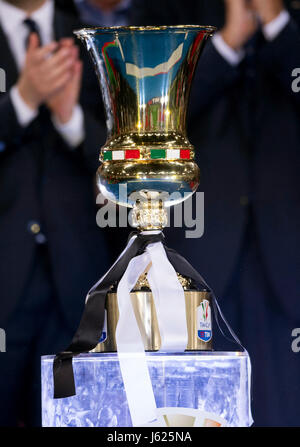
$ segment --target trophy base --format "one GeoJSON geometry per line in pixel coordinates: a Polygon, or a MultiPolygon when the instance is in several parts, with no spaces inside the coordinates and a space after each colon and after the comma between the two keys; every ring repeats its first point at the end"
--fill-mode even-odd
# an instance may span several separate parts
{"type": "MultiPolygon", "coordinates": [[[[249,356],[244,352],[203,352],[201,353],[183,353],[179,354],[149,353],[146,356],[157,407],[157,421],[151,426],[178,427],[214,426],[245,427],[252,425],[250,406],[250,385],[249,356]]],[[[132,424],[117,354],[84,354],[74,357],[73,364],[77,396],[61,399],[53,399],[53,356],[42,357],[42,423],[44,427],[131,427],[132,424]]],[[[134,368],[135,359],[132,353],[132,364],[134,368]]]]}
{"type": "MultiPolygon", "coordinates": [[[[186,314],[188,336],[187,351],[208,351],[213,349],[212,334],[212,325],[210,311],[210,293],[206,291],[185,290],[186,314]],[[204,315],[202,309],[199,308],[203,302],[208,307],[209,313],[207,313],[206,318],[200,318],[204,315]]],[[[161,340],[157,317],[153,297],[151,291],[138,291],[130,293],[131,299],[137,321],[146,351],[159,351],[161,346],[161,340]]],[[[115,334],[119,315],[118,302],[116,293],[108,293],[106,301],[105,323],[100,342],[92,352],[98,353],[105,352],[117,352],[117,347],[115,334]]]]}

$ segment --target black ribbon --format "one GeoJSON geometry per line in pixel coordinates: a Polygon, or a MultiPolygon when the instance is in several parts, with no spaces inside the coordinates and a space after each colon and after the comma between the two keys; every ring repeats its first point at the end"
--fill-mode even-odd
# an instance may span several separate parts
{"type": "MultiPolygon", "coordinates": [[[[132,243],[120,257],[103,278],[89,291],[83,315],[78,328],[69,347],[64,351],[56,355],[53,366],[54,388],[54,398],[63,398],[72,396],[76,394],[72,360],[74,356],[90,351],[96,347],[101,336],[104,323],[105,307],[106,296],[112,285],[119,281],[125,272],[131,259],[144,252],[149,243],[164,242],[164,237],[162,233],[158,234],[144,234],[138,233],[132,243]]],[[[214,293],[199,273],[180,255],[175,251],[165,246],[167,256],[174,269],[180,274],[190,278],[196,283],[204,287],[210,292],[213,308],[214,316],[220,331],[227,340],[230,340],[224,333],[221,327],[218,318],[218,314],[220,316],[235,343],[245,351],[245,349],[227,322],[221,311],[214,293]]]]}
{"type": "Polygon", "coordinates": [[[69,347],[64,351],[56,355],[53,366],[54,388],[54,398],[63,398],[72,396],[76,394],[72,362],[73,357],[82,353],[89,352],[97,346],[101,336],[104,323],[105,307],[106,296],[112,285],[121,279],[126,270],[130,260],[144,251],[148,244],[158,242],[163,242],[164,237],[162,233],[158,234],[151,234],[147,235],[139,233],[132,243],[106,274],[101,282],[98,283],[89,291],[84,311],[78,328],[69,347]]]}

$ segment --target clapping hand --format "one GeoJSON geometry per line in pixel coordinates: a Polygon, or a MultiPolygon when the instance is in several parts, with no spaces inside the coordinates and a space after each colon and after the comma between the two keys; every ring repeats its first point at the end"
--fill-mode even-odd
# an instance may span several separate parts
{"type": "Polygon", "coordinates": [[[70,78],[61,89],[52,95],[47,102],[47,105],[57,120],[62,124],[64,124],[68,122],[72,116],[74,108],[78,102],[80,92],[82,76],[82,63],[78,57],[78,47],[74,45],[73,39],[62,39],[60,43],[61,47],[69,48],[71,51],[73,62],[72,66],[70,66],[70,78]]]}
{"type": "Polygon", "coordinates": [[[233,49],[237,50],[244,46],[246,42],[250,39],[257,29],[260,23],[266,25],[276,18],[284,8],[283,0],[225,0],[226,12],[226,22],[221,34],[225,42],[233,49]]]}
{"type": "Polygon", "coordinates": [[[56,41],[40,48],[38,35],[33,32],[30,36],[28,49],[26,55],[25,64],[17,85],[20,95],[30,108],[37,109],[43,103],[58,92],[71,80],[74,68],[74,64],[76,59],[73,48],[65,45],[60,47],[56,41]]]}

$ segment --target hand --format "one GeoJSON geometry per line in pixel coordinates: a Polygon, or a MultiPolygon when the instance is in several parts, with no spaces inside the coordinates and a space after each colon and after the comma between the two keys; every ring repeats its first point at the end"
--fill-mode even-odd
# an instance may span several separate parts
{"type": "Polygon", "coordinates": [[[53,42],[43,47],[39,47],[39,40],[36,33],[31,33],[29,41],[29,46],[26,55],[25,65],[21,75],[17,84],[18,89],[21,96],[28,106],[35,110],[52,95],[64,87],[71,77],[71,69],[74,63],[74,55],[72,49],[65,46],[59,48],[58,42],[53,42]]]}
{"type": "Polygon", "coordinates": [[[264,26],[265,25],[269,23],[275,19],[284,9],[284,4],[283,0],[252,0],[252,4],[253,8],[257,13],[261,19],[261,20],[264,26]]]}
{"type": "Polygon", "coordinates": [[[258,21],[255,13],[250,3],[245,0],[225,0],[226,10],[226,22],[221,34],[225,42],[232,48],[236,50],[240,49],[250,38],[256,32],[258,25],[258,21]]]}
{"type": "Polygon", "coordinates": [[[82,62],[78,58],[78,47],[73,44],[73,39],[63,39],[60,41],[60,45],[72,49],[73,59],[74,57],[74,63],[71,69],[71,76],[68,82],[64,86],[64,87],[50,97],[46,104],[52,113],[59,123],[64,124],[68,122],[71,119],[74,108],[78,102],[80,92],[82,76],[82,62]]]}

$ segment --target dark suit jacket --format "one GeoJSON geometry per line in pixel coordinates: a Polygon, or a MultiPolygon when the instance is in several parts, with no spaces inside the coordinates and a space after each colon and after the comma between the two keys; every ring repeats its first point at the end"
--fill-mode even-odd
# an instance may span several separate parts
{"type": "MultiPolygon", "coordinates": [[[[201,172],[200,191],[205,191],[205,233],[201,239],[184,239],[184,233],[178,229],[171,231],[166,230],[168,245],[182,252],[207,279],[213,286],[219,296],[223,295],[235,270],[242,246],[249,210],[247,203],[251,203],[266,274],[282,310],[291,320],[300,323],[299,290],[300,264],[299,254],[300,240],[300,191],[299,186],[300,150],[300,95],[292,92],[292,70],[300,65],[300,10],[295,8],[299,2],[288,2],[293,19],[273,42],[266,42],[259,33],[249,43],[246,58],[240,66],[233,68],[219,54],[210,42],[207,46],[198,65],[191,95],[190,115],[188,136],[196,148],[198,162],[201,172]]],[[[184,4],[179,0],[165,0],[161,2],[135,1],[135,25],[148,25],[163,24],[172,25],[190,23],[222,26],[224,9],[223,2],[219,0],[187,0],[184,4]]]]}
{"type": "MultiPolygon", "coordinates": [[[[109,265],[108,254],[104,232],[97,227],[95,197],[94,177],[98,164],[99,149],[106,139],[106,127],[98,118],[104,115],[100,104],[94,98],[100,98],[100,92],[91,62],[87,59],[84,64],[84,73],[81,100],[84,112],[86,139],[83,145],[73,150],[64,141],[52,124],[49,111],[43,106],[39,115],[26,129],[20,127],[8,93],[0,94],[0,256],[0,326],[5,327],[5,322],[12,313],[21,297],[32,268],[36,245],[36,237],[30,230],[31,222],[37,222],[47,239],[53,277],[60,304],[73,331],[76,327],[83,309],[85,297],[88,290],[109,265]]],[[[6,72],[8,92],[11,86],[17,81],[18,75],[16,66],[3,31],[0,28],[0,65],[6,72]]],[[[56,39],[72,35],[72,31],[79,27],[78,23],[56,10],[54,24],[56,39]]]]}

